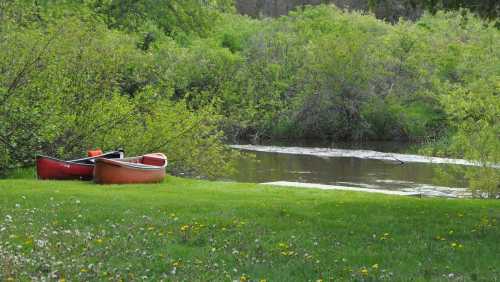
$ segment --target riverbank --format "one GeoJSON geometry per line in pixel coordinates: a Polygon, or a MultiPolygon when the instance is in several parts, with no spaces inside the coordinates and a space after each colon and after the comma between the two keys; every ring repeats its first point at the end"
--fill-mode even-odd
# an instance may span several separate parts
{"type": "Polygon", "coordinates": [[[366,280],[441,280],[448,279],[492,281],[500,275],[498,256],[500,252],[499,236],[500,202],[483,200],[456,200],[401,197],[339,191],[304,190],[243,183],[211,182],[169,177],[166,182],[156,185],[103,186],[80,182],[60,182],[29,180],[0,180],[0,280],[21,280],[33,277],[73,280],[119,279],[132,280],[214,280],[267,281],[366,280]]]}

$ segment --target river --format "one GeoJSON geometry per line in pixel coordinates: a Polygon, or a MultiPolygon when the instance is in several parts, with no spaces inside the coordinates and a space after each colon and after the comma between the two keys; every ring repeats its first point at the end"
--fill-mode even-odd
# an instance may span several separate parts
{"type": "Polygon", "coordinates": [[[432,158],[404,153],[409,150],[409,144],[379,142],[352,145],[348,144],[337,144],[319,147],[308,144],[299,146],[268,146],[236,145],[232,147],[256,156],[254,160],[243,158],[239,161],[236,173],[229,178],[235,181],[261,183],[279,181],[326,184],[340,186],[410,192],[416,192],[429,196],[462,197],[469,195],[465,189],[468,185],[463,176],[464,168],[474,169],[475,164],[462,160],[432,158]],[[445,172],[453,172],[452,177],[448,176],[445,172]]]}

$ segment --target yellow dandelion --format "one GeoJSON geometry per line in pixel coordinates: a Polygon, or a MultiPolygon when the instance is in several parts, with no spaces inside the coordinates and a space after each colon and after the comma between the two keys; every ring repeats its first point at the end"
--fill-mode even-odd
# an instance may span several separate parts
{"type": "Polygon", "coordinates": [[[82,273],[84,273],[88,272],[88,270],[84,268],[80,269],[81,274],[82,273]]]}
{"type": "Polygon", "coordinates": [[[365,276],[369,275],[368,274],[368,270],[366,268],[362,268],[364,269],[361,269],[361,274],[365,276]]]}
{"type": "Polygon", "coordinates": [[[379,267],[379,265],[377,264],[375,264],[373,265],[372,266],[373,269],[378,269],[379,267]]]}

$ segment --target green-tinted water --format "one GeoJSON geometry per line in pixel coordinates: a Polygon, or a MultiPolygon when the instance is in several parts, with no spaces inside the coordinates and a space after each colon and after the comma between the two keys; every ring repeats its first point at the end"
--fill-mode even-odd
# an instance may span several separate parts
{"type": "MultiPolygon", "coordinates": [[[[240,160],[236,174],[231,176],[233,180],[245,182],[262,182],[285,181],[315,183],[381,189],[416,191],[446,191],[448,187],[455,188],[467,187],[467,182],[461,177],[455,173],[454,177],[440,177],[443,170],[456,170],[462,167],[457,165],[407,162],[402,163],[395,161],[362,158],[366,151],[359,151],[360,157],[355,155],[359,152],[355,150],[350,152],[354,157],[326,157],[322,156],[287,154],[271,152],[248,152],[255,155],[255,161],[244,159],[240,160]]],[[[409,146],[403,143],[372,143],[368,145],[364,145],[363,149],[371,149],[379,151],[404,152],[409,146]]],[[[337,148],[341,147],[351,149],[352,147],[337,144],[337,148]]]]}

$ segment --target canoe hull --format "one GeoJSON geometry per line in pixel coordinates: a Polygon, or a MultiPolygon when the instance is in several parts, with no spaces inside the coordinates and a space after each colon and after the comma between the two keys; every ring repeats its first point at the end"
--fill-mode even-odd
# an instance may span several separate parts
{"type": "Polygon", "coordinates": [[[130,158],[125,161],[121,160],[103,159],[97,159],[94,171],[94,181],[99,184],[127,184],[150,183],[159,183],[166,177],[165,168],[167,163],[166,158],[163,154],[152,154],[139,157],[130,158]],[[145,160],[149,157],[149,164],[143,163],[143,159],[145,160]]]}
{"type": "Polygon", "coordinates": [[[39,179],[46,180],[91,180],[93,176],[94,165],[90,164],[73,163],[68,161],[64,161],[42,156],[38,156],[36,160],[37,174],[39,179]]]}
{"type": "Polygon", "coordinates": [[[85,158],[67,161],[61,160],[46,156],[37,156],[36,159],[37,178],[44,180],[92,180],[95,163],[95,158],[123,158],[123,151],[113,151],[115,152],[110,152],[94,157],[85,158]]]}

